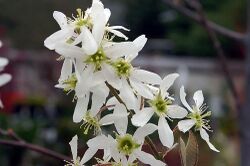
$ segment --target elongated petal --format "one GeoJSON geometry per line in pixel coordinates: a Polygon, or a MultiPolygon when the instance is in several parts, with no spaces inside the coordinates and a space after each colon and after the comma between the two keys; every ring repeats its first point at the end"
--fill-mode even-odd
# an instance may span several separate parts
{"type": "Polygon", "coordinates": [[[104,149],[110,147],[109,144],[110,146],[110,142],[108,138],[104,135],[100,135],[98,136],[97,136],[87,141],[87,144],[89,148],[96,149],[104,149]]]}
{"type": "Polygon", "coordinates": [[[153,115],[154,113],[153,109],[150,107],[146,108],[145,108],[134,115],[133,116],[131,120],[133,125],[138,126],[144,126],[150,119],[153,115]]]}
{"type": "Polygon", "coordinates": [[[65,57],[72,58],[83,58],[86,54],[83,49],[79,48],[79,47],[63,43],[59,43],[61,44],[57,44],[55,50],[57,53],[65,57]]]}
{"type": "Polygon", "coordinates": [[[195,92],[193,98],[197,107],[200,108],[204,101],[204,99],[203,94],[201,90],[199,90],[195,92]]]}
{"type": "Polygon", "coordinates": [[[151,134],[156,130],[157,130],[157,126],[151,123],[149,123],[147,124],[142,127],[138,128],[135,132],[133,136],[135,140],[136,139],[138,142],[139,143],[143,143],[146,136],[150,135],[151,134]]]}
{"type": "Polygon", "coordinates": [[[120,94],[119,94],[121,98],[125,103],[128,109],[132,109],[136,108],[136,98],[134,94],[132,89],[131,88],[128,84],[126,80],[122,80],[122,88],[120,90],[120,94]]]}
{"type": "Polygon", "coordinates": [[[163,96],[164,98],[166,93],[166,92],[173,84],[177,77],[179,77],[179,74],[175,73],[171,74],[170,74],[164,77],[164,78],[160,85],[161,92],[163,96]]]}
{"type": "Polygon", "coordinates": [[[104,9],[105,19],[105,24],[107,24],[109,19],[111,15],[111,11],[107,8],[104,9]]]}
{"type": "Polygon", "coordinates": [[[82,165],[88,161],[95,155],[98,150],[97,148],[88,148],[85,153],[83,157],[80,162],[82,165]]]}
{"type": "Polygon", "coordinates": [[[1,57],[0,58],[0,68],[4,68],[9,62],[9,60],[5,58],[1,57]]]}
{"type": "Polygon", "coordinates": [[[128,40],[128,37],[124,35],[124,34],[117,30],[111,29],[107,29],[107,31],[110,31],[108,32],[115,34],[113,35],[117,36],[121,38],[125,38],[123,39],[128,40]]]}
{"type": "Polygon", "coordinates": [[[108,64],[104,64],[102,67],[103,73],[106,81],[116,89],[119,90],[121,87],[122,83],[121,79],[117,77],[115,72],[113,68],[109,65],[108,64]]]}
{"type": "Polygon", "coordinates": [[[158,132],[161,143],[165,146],[169,148],[171,148],[173,145],[174,141],[174,137],[173,132],[169,126],[169,125],[164,117],[160,117],[159,119],[158,126],[158,132]]]}
{"type": "Polygon", "coordinates": [[[138,37],[133,41],[133,43],[135,46],[136,47],[136,51],[132,53],[128,54],[126,54],[126,59],[129,61],[131,61],[137,57],[139,50],[140,52],[145,45],[147,41],[147,37],[146,39],[145,35],[142,35],[138,37]]]}
{"type": "Polygon", "coordinates": [[[107,28],[109,29],[118,30],[119,29],[127,31],[131,31],[130,30],[122,26],[111,26],[107,28]]]}
{"type": "Polygon", "coordinates": [[[135,81],[137,80],[131,79],[130,78],[130,83],[134,90],[140,95],[148,99],[153,99],[153,97],[154,97],[152,93],[146,85],[142,83],[135,81]]]}
{"type": "Polygon", "coordinates": [[[170,105],[166,108],[168,108],[167,115],[172,118],[180,119],[186,117],[188,113],[186,109],[177,105],[170,105]]]}
{"type": "Polygon", "coordinates": [[[185,133],[186,132],[190,129],[195,125],[195,120],[191,119],[187,119],[189,120],[182,120],[178,122],[178,126],[179,130],[185,133]]]}
{"type": "Polygon", "coordinates": [[[73,33],[74,32],[69,29],[63,29],[61,30],[60,30],[54,33],[47,38],[46,38],[44,42],[44,46],[51,50],[54,50],[57,44],[61,42],[64,42],[72,36],[73,33]]]}
{"type": "Polygon", "coordinates": [[[152,166],[163,166],[167,165],[163,162],[159,160],[156,160],[151,154],[141,151],[136,151],[136,152],[135,154],[138,159],[142,162],[146,164],[148,164],[152,166]]]}
{"type": "Polygon", "coordinates": [[[161,80],[161,78],[158,74],[148,71],[140,69],[136,69],[131,73],[131,77],[132,77],[142,82],[150,84],[160,84],[161,80]]]}
{"type": "Polygon", "coordinates": [[[99,46],[101,42],[104,35],[106,22],[106,17],[104,12],[104,8],[103,3],[95,1],[97,2],[93,2],[91,12],[91,14],[93,22],[93,28],[92,32],[96,42],[98,46],[99,46]]]}
{"type": "Polygon", "coordinates": [[[73,118],[73,122],[78,123],[82,121],[84,115],[87,110],[87,108],[89,99],[88,96],[89,98],[88,94],[86,97],[78,98],[76,106],[74,111],[73,118]]]}
{"type": "Polygon", "coordinates": [[[98,95],[98,92],[94,92],[96,93],[93,93],[92,98],[92,104],[91,108],[90,113],[93,117],[95,117],[99,111],[101,107],[105,102],[106,100],[106,96],[108,96],[100,93],[98,95]]]}
{"type": "Polygon", "coordinates": [[[61,81],[68,79],[69,77],[70,75],[71,77],[72,71],[72,65],[73,67],[72,62],[70,59],[66,58],[65,59],[62,66],[61,73],[59,80],[63,80],[61,81]]]}
{"type": "Polygon", "coordinates": [[[104,51],[106,55],[107,56],[112,59],[117,59],[117,58],[132,54],[136,54],[138,53],[138,49],[137,48],[133,42],[122,42],[118,43],[113,43],[108,46],[104,48],[104,51]]]}
{"type": "Polygon", "coordinates": [[[184,88],[184,86],[182,86],[180,90],[180,98],[183,105],[191,112],[193,112],[193,110],[189,105],[186,100],[186,94],[184,88]]]}
{"type": "Polygon", "coordinates": [[[122,104],[117,104],[114,109],[114,114],[116,115],[120,115],[119,118],[118,118],[114,120],[114,124],[119,134],[122,135],[126,134],[128,123],[127,111],[124,105],[122,104]]]}
{"type": "Polygon", "coordinates": [[[69,143],[70,145],[73,158],[73,160],[76,160],[77,156],[77,146],[78,142],[77,144],[78,138],[78,137],[76,134],[69,143]]]}
{"type": "Polygon", "coordinates": [[[63,13],[58,11],[54,11],[53,14],[54,19],[56,20],[62,30],[63,29],[67,26],[67,18],[63,13]]]}
{"type": "Polygon", "coordinates": [[[200,131],[201,138],[206,141],[210,149],[216,152],[219,152],[219,150],[218,150],[214,147],[215,146],[211,144],[209,138],[209,136],[205,129],[201,128],[200,131]]]}
{"type": "Polygon", "coordinates": [[[12,76],[9,74],[4,74],[6,73],[0,75],[0,87],[6,84],[11,80],[12,76]]]}
{"type": "Polygon", "coordinates": [[[96,53],[98,49],[98,44],[94,37],[90,31],[87,27],[83,27],[82,30],[81,34],[82,36],[82,48],[85,52],[88,55],[92,55],[96,53]]]}

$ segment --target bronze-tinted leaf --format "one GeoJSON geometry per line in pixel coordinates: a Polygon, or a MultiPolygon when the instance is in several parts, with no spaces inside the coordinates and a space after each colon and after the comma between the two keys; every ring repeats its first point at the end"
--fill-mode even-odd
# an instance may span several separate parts
{"type": "Polygon", "coordinates": [[[179,145],[180,149],[179,147],[180,153],[180,155],[182,166],[187,166],[186,163],[186,149],[185,144],[181,137],[180,137],[179,141],[179,145]]]}
{"type": "Polygon", "coordinates": [[[193,131],[189,131],[189,136],[186,148],[186,163],[187,165],[185,166],[197,166],[198,162],[198,146],[197,141],[195,135],[191,132],[193,131]]]}

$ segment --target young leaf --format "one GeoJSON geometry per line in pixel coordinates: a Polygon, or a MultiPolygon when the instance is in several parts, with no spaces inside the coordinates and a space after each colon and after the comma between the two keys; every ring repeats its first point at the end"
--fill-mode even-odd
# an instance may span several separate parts
{"type": "Polygon", "coordinates": [[[180,138],[179,143],[180,149],[179,147],[180,153],[180,154],[182,166],[187,166],[186,163],[186,149],[185,144],[181,137],[180,138]]]}
{"type": "Polygon", "coordinates": [[[197,166],[198,162],[198,146],[197,141],[195,135],[191,132],[193,131],[189,131],[189,136],[186,148],[186,163],[187,165],[185,166],[197,166]]]}

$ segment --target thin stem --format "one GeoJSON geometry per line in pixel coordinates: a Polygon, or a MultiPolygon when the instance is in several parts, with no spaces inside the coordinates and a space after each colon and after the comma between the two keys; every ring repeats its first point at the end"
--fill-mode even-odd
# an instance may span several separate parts
{"type": "Polygon", "coordinates": [[[241,110],[240,101],[239,102],[240,97],[238,95],[236,88],[234,84],[232,75],[230,74],[229,67],[227,61],[227,59],[225,55],[220,42],[217,36],[214,31],[209,25],[208,19],[207,19],[202,6],[199,1],[200,0],[196,0],[194,1],[185,1],[189,3],[190,7],[191,6],[195,9],[200,16],[200,22],[203,26],[207,32],[209,37],[213,44],[213,46],[217,54],[223,72],[226,80],[230,89],[235,100],[235,108],[239,110],[241,110]]]}
{"type": "Polygon", "coordinates": [[[6,140],[0,139],[0,144],[5,145],[20,147],[34,151],[48,156],[62,161],[66,160],[69,161],[72,159],[66,156],[51,150],[40,146],[28,143],[24,140],[22,139],[11,129],[6,130],[0,129],[0,135],[3,135],[15,139],[10,141],[8,140],[6,140]]]}
{"type": "Polygon", "coordinates": [[[156,147],[153,142],[148,135],[145,139],[146,142],[149,146],[152,152],[156,159],[163,160],[163,158],[158,152],[156,147]]]}
{"type": "MultiPolygon", "coordinates": [[[[207,26],[215,32],[222,35],[235,40],[242,42],[244,42],[245,37],[246,35],[241,33],[230,30],[215,23],[211,21],[207,20],[207,26]]],[[[184,7],[180,5],[175,3],[171,0],[163,0],[166,4],[175,10],[183,15],[188,17],[192,19],[194,21],[200,24],[200,25],[204,26],[203,22],[203,18],[199,15],[184,7]]]]}
{"type": "Polygon", "coordinates": [[[25,141],[12,141],[4,140],[0,139],[0,144],[4,145],[8,145],[13,146],[20,147],[43,154],[56,159],[63,161],[65,160],[69,161],[72,159],[66,156],[53,151],[43,147],[36,145],[24,142],[25,141]]]}

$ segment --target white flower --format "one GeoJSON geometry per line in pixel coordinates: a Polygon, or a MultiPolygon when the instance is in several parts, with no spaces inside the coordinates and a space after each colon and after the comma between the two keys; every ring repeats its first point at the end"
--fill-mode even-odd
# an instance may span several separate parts
{"type": "Polygon", "coordinates": [[[117,134],[115,139],[109,135],[108,137],[107,137],[103,135],[98,136],[88,141],[87,144],[89,148],[88,150],[92,152],[92,154],[96,154],[94,153],[99,149],[103,149],[105,154],[103,155],[107,158],[113,158],[115,162],[120,164],[123,166],[127,166],[128,163],[132,163],[137,160],[137,159],[146,164],[148,164],[154,166],[165,166],[166,164],[161,161],[155,159],[152,155],[142,151],[142,146],[144,142],[145,137],[150,134],[154,132],[157,128],[158,127],[152,124],[148,124],[138,129],[137,129],[133,135],[122,133],[117,134]],[[109,156],[111,157],[106,157],[109,156]]]}
{"type": "Polygon", "coordinates": [[[77,154],[78,141],[78,137],[76,134],[72,139],[69,144],[70,144],[72,154],[73,160],[71,161],[65,161],[68,163],[64,166],[84,166],[85,163],[90,159],[92,158],[88,158],[86,161],[86,159],[89,155],[93,155],[88,153],[90,152],[88,151],[86,151],[82,159],[80,159],[80,158],[77,154]]]}
{"type": "Polygon", "coordinates": [[[188,104],[185,97],[186,97],[186,94],[183,85],[180,90],[180,97],[181,101],[186,108],[190,111],[189,115],[186,117],[190,119],[180,121],[178,124],[178,128],[184,133],[191,129],[194,125],[195,126],[195,130],[200,132],[201,138],[206,141],[209,147],[214,151],[219,152],[210,142],[209,140],[209,136],[206,130],[210,131],[209,120],[205,119],[206,118],[210,116],[211,116],[211,112],[206,112],[207,108],[205,104],[203,104],[204,100],[204,98],[201,90],[196,91],[194,94],[193,98],[195,102],[195,105],[192,105],[192,107],[188,104]]]}
{"type": "MultiPolygon", "coordinates": [[[[112,85],[112,86],[120,91],[120,96],[125,103],[128,108],[131,109],[135,109],[136,102],[136,98],[134,94],[134,90],[138,95],[140,95],[146,98],[151,98],[154,96],[153,95],[146,84],[159,84],[161,80],[160,76],[152,72],[132,67],[131,61],[137,56],[139,51],[143,48],[147,40],[147,38],[143,35],[141,35],[133,41],[134,47],[135,47],[135,51],[129,53],[127,50],[125,55],[124,53],[125,58],[121,57],[116,59],[112,62],[111,66],[105,65],[107,66],[104,66],[106,70],[106,76],[108,83],[112,85]]],[[[132,48],[128,48],[126,49],[130,49],[132,48]]]]}
{"type": "Polygon", "coordinates": [[[158,125],[158,131],[160,140],[164,146],[166,146],[170,149],[173,145],[174,141],[174,137],[173,132],[170,127],[166,119],[165,118],[171,120],[171,118],[175,118],[180,119],[186,116],[187,115],[187,111],[183,108],[177,105],[172,105],[172,100],[173,100],[169,95],[167,91],[174,82],[175,80],[179,75],[177,74],[170,74],[163,79],[158,90],[154,90],[155,92],[154,97],[150,98],[150,99],[149,103],[150,107],[143,108],[142,110],[137,112],[132,118],[132,123],[136,126],[144,126],[151,118],[155,113],[159,118],[158,125]]]}
{"type": "Polygon", "coordinates": [[[1,40],[0,41],[0,49],[3,45],[3,44],[1,40]]]}
{"type": "MultiPolygon", "coordinates": [[[[1,87],[8,83],[11,79],[12,78],[10,74],[3,73],[5,74],[0,74],[0,87],[1,87]]],[[[8,63],[9,62],[8,59],[0,57],[0,72],[4,70],[4,68],[8,63]]],[[[0,102],[0,108],[3,108],[3,105],[1,99],[0,102]]]]}

